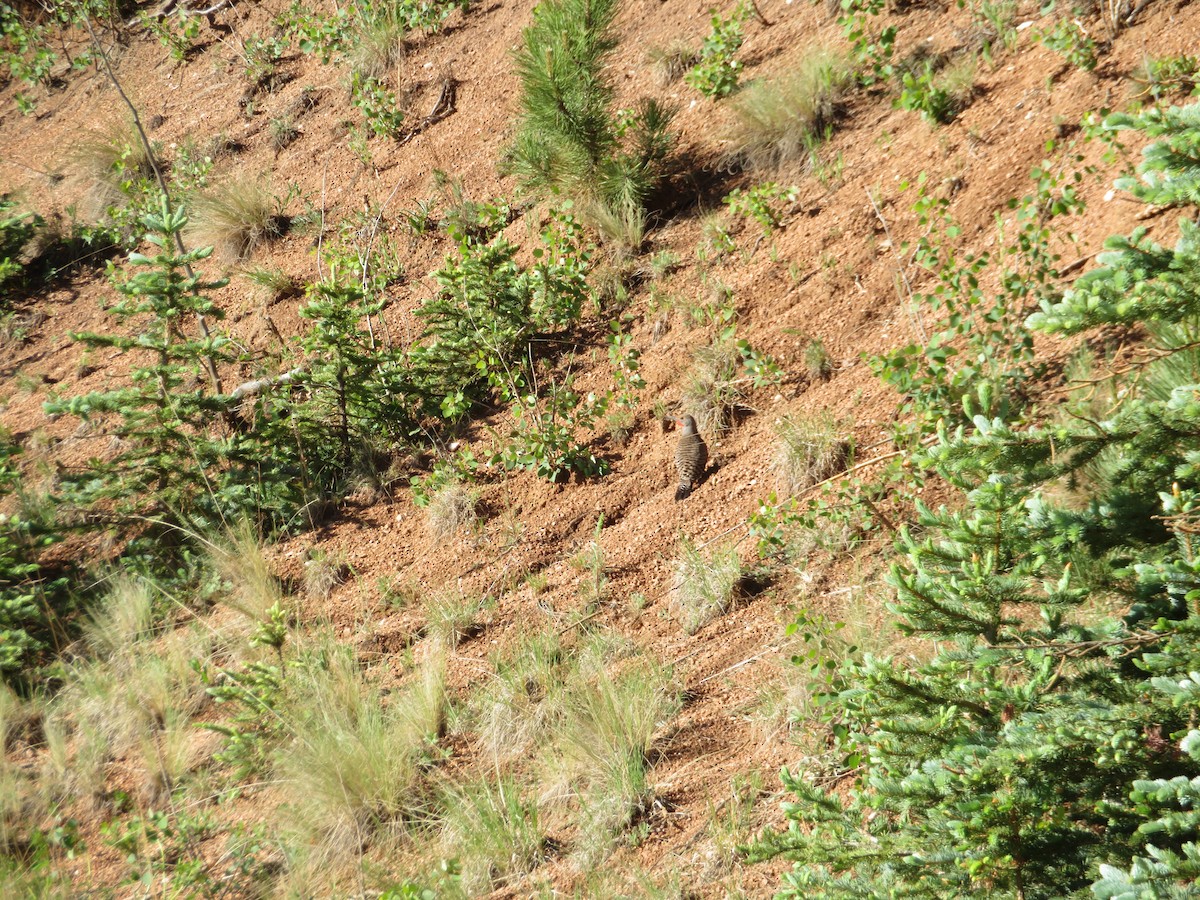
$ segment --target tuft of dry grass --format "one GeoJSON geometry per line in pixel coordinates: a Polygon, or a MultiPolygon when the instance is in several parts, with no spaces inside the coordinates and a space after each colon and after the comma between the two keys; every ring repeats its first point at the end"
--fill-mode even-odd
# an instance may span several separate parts
{"type": "Polygon", "coordinates": [[[741,165],[756,171],[770,171],[808,159],[812,148],[826,137],[833,124],[838,105],[853,85],[853,71],[844,55],[822,48],[808,53],[794,72],[780,79],[754,81],[730,100],[733,121],[726,134],[730,147],[726,154],[726,164],[741,165]]]}
{"type": "Polygon", "coordinates": [[[701,434],[724,431],[732,424],[733,416],[742,397],[741,382],[739,375],[741,359],[734,340],[720,339],[695,351],[693,365],[685,379],[682,398],[682,407],[694,416],[701,434]]]}
{"type": "Polygon", "coordinates": [[[445,539],[473,526],[477,517],[477,499],[473,491],[461,483],[451,482],[442,487],[434,493],[425,509],[427,524],[433,536],[438,539],[445,539]]]}
{"type": "Polygon", "coordinates": [[[355,858],[374,837],[426,814],[432,792],[422,757],[430,740],[436,740],[445,724],[445,654],[434,654],[425,660],[413,683],[403,693],[390,695],[386,701],[358,668],[351,649],[326,639],[313,644],[308,655],[311,664],[295,667],[289,675],[284,713],[293,733],[290,745],[277,757],[276,768],[291,812],[289,842],[312,865],[334,865],[355,858]]]}
{"type": "Polygon", "coordinates": [[[735,547],[718,547],[707,556],[688,537],[681,537],[679,550],[675,560],[675,604],[679,612],[684,630],[689,634],[693,634],[710,621],[728,610],[733,601],[735,590],[742,576],[742,565],[735,547]]]}
{"type": "Polygon", "coordinates": [[[283,204],[272,191],[269,181],[261,176],[244,173],[228,180],[193,200],[190,209],[189,237],[196,244],[214,247],[221,256],[234,261],[245,259],[262,243],[282,235],[284,229],[283,204]]]}
{"type": "Polygon", "coordinates": [[[313,547],[309,552],[309,559],[305,561],[304,586],[306,595],[311,599],[321,601],[327,600],[335,588],[347,581],[351,573],[351,569],[340,556],[329,554],[313,547]]]}
{"type": "Polygon", "coordinates": [[[429,634],[439,643],[449,649],[453,649],[464,639],[473,633],[481,608],[480,599],[459,593],[449,592],[429,599],[425,604],[426,628],[429,634]]]}
{"type": "Polygon", "coordinates": [[[229,529],[221,542],[210,545],[208,557],[210,566],[218,575],[227,589],[222,597],[221,602],[241,615],[247,623],[247,633],[252,629],[271,620],[272,610],[284,605],[283,585],[271,570],[263,552],[262,545],[249,522],[244,522],[229,529]]]}
{"type": "Polygon", "coordinates": [[[492,758],[506,761],[531,753],[545,737],[557,716],[562,684],[562,669],[566,658],[559,636],[551,630],[525,638],[507,659],[494,659],[495,672],[489,681],[471,700],[471,717],[481,743],[492,758]]]}
{"type": "Polygon", "coordinates": [[[101,218],[109,208],[123,206],[128,200],[126,185],[130,182],[152,177],[153,171],[150,157],[132,121],[118,116],[111,120],[107,126],[87,133],[69,148],[64,165],[71,183],[84,192],[79,209],[84,217],[93,220],[101,218]]]}
{"type": "Polygon", "coordinates": [[[646,60],[652,67],[659,85],[665,87],[680,79],[685,73],[699,62],[699,54],[695,48],[681,39],[676,39],[664,46],[653,46],[646,52],[646,60]]]}
{"type": "Polygon", "coordinates": [[[104,597],[89,614],[83,628],[85,639],[92,652],[103,658],[122,656],[132,651],[138,643],[152,637],[154,625],[153,595],[150,585],[144,580],[125,575],[115,577],[104,597]]]}
{"type": "Polygon", "coordinates": [[[470,896],[490,892],[533,870],[543,859],[546,840],[540,825],[536,800],[524,798],[521,788],[513,778],[501,776],[497,778],[481,777],[459,784],[447,784],[441,792],[440,805],[444,811],[442,839],[448,858],[458,858],[462,867],[462,884],[470,896]]]}
{"type": "Polygon", "coordinates": [[[645,209],[638,203],[630,201],[607,202],[598,198],[594,198],[580,205],[579,212],[582,220],[596,230],[606,247],[610,249],[618,261],[640,253],[646,242],[647,217],[645,209]]]}
{"type": "Polygon", "coordinates": [[[817,381],[827,380],[831,376],[833,369],[833,362],[821,339],[813,338],[806,343],[803,353],[803,359],[806,371],[810,379],[817,381]]]}
{"type": "Polygon", "coordinates": [[[583,865],[588,868],[607,855],[620,836],[648,806],[653,794],[648,779],[650,768],[649,754],[656,732],[678,712],[681,704],[678,690],[673,686],[669,670],[641,661],[617,677],[602,669],[589,678],[581,668],[563,700],[562,715],[555,729],[553,765],[566,783],[576,785],[579,846],[583,865]]]}
{"type": "Polygon", "coordinates": [[[811,486],[827,479],[845,469],[852,447],[831,415],[825,412],[814,417],[792,417],[782,420],[778,427],[779,442],[773,465],[781,496],[791,497],[811,486]]]}

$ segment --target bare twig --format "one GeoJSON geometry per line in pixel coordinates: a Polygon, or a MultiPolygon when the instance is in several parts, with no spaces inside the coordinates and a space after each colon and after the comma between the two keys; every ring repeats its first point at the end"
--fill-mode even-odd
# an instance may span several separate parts
{"type": "MultiPolygon", "coordinates": [[[[84,15],[83,20],[94,46],[101,59],[108,77],[132,116],[134,124],[160,189],[168,212],[172,210],[169,191],[151,144],[144,129],[137,109],[123,89],[99,40],[88,17],[84,15]]],[[[206,369],[215,394],[223,394],[221,381],[213,358],[207,352],[203,357],[206,369]]],[[[206,318],[202,313],[197,313],[196,318],[202,337],[207,341],[211,335],[206,318]]],[[[174,237],[177,249],[181,256],[187,252],[180,234],[176,230],[174,237]]],[[[195,280],[195,274],[189,263],[184,262],[184,267],[190,279],[195,280]]],[[[199,287],[192,287],[193,294],[199,295],[199,287]]]]}

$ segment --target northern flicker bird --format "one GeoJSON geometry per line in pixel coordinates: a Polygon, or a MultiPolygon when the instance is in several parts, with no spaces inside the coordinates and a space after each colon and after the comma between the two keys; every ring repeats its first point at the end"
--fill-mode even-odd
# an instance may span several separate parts
{"type": "Polygon", "coordinates": [[[674,420],[683,429],[676,449],[675,460],[679,481],[675,496],[676,501],[685,499],[689,496],[694,485],[698,483],[705,471],[708,458],[707,446],[698,431],[695,419],[690,414],[674,420]]]}

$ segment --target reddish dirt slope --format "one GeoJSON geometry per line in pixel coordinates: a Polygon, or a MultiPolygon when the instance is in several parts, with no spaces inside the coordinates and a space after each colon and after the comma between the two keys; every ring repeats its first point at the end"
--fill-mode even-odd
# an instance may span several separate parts
{"type": "MultiPolygon", "coordinates": [[[[799,757],[785,727],[753,714],[763,691],[780,682],[783,629],[799,603],[845,615],[844,599],[867,577],[867,629],[875,627],[882,590],[872,585],[888,541],[876,538],[855,560],[814,560],[806,582],[783,582],[688,636],[671,609],[672,561],[681,534],[700,542],[738,541],[747,560],[746,519],[773,487],[774,424],[784,415],[829,411],[853,433],[864,459],[880,451],[899,403],[861,359],[916,339],[912,317],[895,286],[901,244],[918,233],[905,183],[925,172],[934,190],[946,192],[971,250],[995,246],[994,215],[1012,216],[1003,203],[1030,191],[1029,171],[1044,158],[1046,140],[1079,136],[1074,127],[1088,110],[1121,107],[1134,91],[1128,75],[1143,57],[1193,52],[1200,16],[1196,6],[1159,0],[1118,37],[1094,74],[1073,69],[1022,30],[1020,49],[980,68],[975,101],[952,125],[931,129],[916,113],[894,110],[882,93],[853,98],[824,154],[844,161],[843,181],[830,190],[799,171],[773,176],[800,189],[784,228],[766,242],[750,227],[736,236],[739,248],[707,273],[730,286],[738,311],[738,335],[771,354],[789,375],[782,385],[749,396],[750,414],[709,445],[722,467],[685,503],[673,502],[673,434],[665,433],[652,411],[656,400],[675,410],[692,352],[713,337],[674,314],[664,335],[648,310],[648,284],[634,291],[628,310],[646,381],[636,431],[626,447],[611,449],[613,473],[599,482],[554,486],[527,476],[492,475],[482,486],[482,505],[491,515],[479,535],[435,542],[407,491],[352,498],[328,524],[271,548],[280,576],[300,578],[309,548],[342,556],[355,576],[305,613],[353,641],[385,682],[401,672],[397,659],[422,624],[416,605],[398,613],[380,604],[377,581],[387,575],[431,593],[450,586],[495,597],[481,632],[460,646],[451,662],[452,689],[461,694],[480,678],[489,655],[529,630],[556,626],[569,633],[583,606],[571,558],[592,538],[597,519],[612,591],[593,624],[611,627],[674,666],[688,702],[661,739],[649,836],[640,847],[619,849],[612,866],[675,872],[700,896],[723,896],[727,887],[765,897],[776,883],[778,867],[722,869],[705,834],[709,806],[728,796],[733,775],[760,770],[768,791],[778,790],[777,769],[799,757]],[[814,383],[802,374],[804,336],[821,339],[837,364],[832,379],[814,383]],[[519,576],[543,572],[548,590],[535,597],[519,576]],[[640,614],[631,613],[628,598],[639,592],[648,599],[640,614]]],[[[238,107],[246,85],[237,58],[238,38],[269,32],[285,1],[235,5],[219,16],[232,32],[204,31],[205,48],[182,67],[171,62],[155,39],[142,33],[116,52],[118,75],[165,148],[223,133],[245,149],[219,159],[214,173],[262,173],[282,193],[293,182],[331,224],[373,203],[385,206],[384,226],[407,248],[398,213],[432,194],[434,169],[458,177],[471,197],[513,196],[515,185],[497,176],[496,161],[514,120],[518,89],[510,57],[534,3],[489,0],[453,17],[446,32],[417,41],[402,66],[415,118],[425,113],[444,74],[458,81],[456,112],[402,146],[373,140],[374,169],[365,169],[348,146],[346,73],[294,54],[283,63],[292,81],[257,99],[252,117],[238,107]],[[287,111],[294,116],[302,137],[280,153],[271,149],[268,122],[287,111]]],[[[757,179],[718,170],[726,111],[680,83],[660,89],[644,53],[678,38],[697,46],[710,27],[706,3],[627,0],[611,72],[623,104],[647,93],[678,102],[681,155],[688,167],[672,180],[674,214],[651,234],[651,250],[672,249],[684,264],[657,287],[688,299],[705,294],[694,256],[702,219],[728,191],[757,179]]],[[[113,294],[102,276],[85,272],[29,304],[38,315],[25,340],[0,346],[5,398],[0,421],[39,454],[69,465],[95,451],[70,420],[46,421],[38,381],[68,395],[108,385],[123,377],[117,360],[101,354],[84,368],[69,332],[109,327],[101,308],[113,294]]],[[[21,117],[7,92],[0,118],[0,184],[45,214],[77,202],[72,186],[36,174],[66,169],[65,150],[83,131],[125,114],[108,80],[88,71],[39,101],[36,117],[21,117]]],[[[748,78],[783,74],[812,46],[845,44],[823,6],[766,0],[759,6],[771,26],[750,19],[743,52],[748,78]]],[[[1061,237],[1064,262],[1095,253],[1109,233],[1128,231],[1135,206],[1107,197],[1114,169],[1100,161],[1101,147],[1080,144],[1079,151],[1099,172],[1080,186],[1089,213],[1061,237]]],[[[285,336],[299,331],[296,297],[266,308],[238,277],[217,295],[233,331],[252,348],[271,349],[265,312],[285,336]]],[[[898,16],[903,52],[919,37],[944,50],[964,43],[967,14],[949,5],[913,8],[898,16]]],[[[426,276],[450,245],[427,240],[410,250],[408,282],[393,289],[395,322],[434,289],[426,276]]],[[[319,276],[311,234],[285,237],[254,256],[305,281],[319,276]]],[[[582,355],[581,387],[607,387],[602,349],[582,355]]],[[[541,871],[566,888],[576,876],[564,860],[541,871]]],[[[478,422],[466,439],[484,447],[497,420],[478,422]]],[[[265,812],[250,799],[234,814],[256,819],[265,812]]],[[[778,821],[777,804],[761,803],[761,824],[778,821]]],[[[1037,21],[1036,4],[1021,2],[1018,21],[1037,21]]],[[[509,229],[514,240],[524,241],[529,225],[521,219],[509,229]]]]}

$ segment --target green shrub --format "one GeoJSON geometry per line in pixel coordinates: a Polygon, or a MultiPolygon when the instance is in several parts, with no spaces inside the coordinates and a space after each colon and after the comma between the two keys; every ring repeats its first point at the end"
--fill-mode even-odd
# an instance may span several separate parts
{"type": "Polygon", "coordinates": [[[39,215],[29,211],[21,212],[17,203],[5,194],[0,196],[0,300],[4,297],[8,284],[19,281],[23,274],[22,254],[37,230],[45,224],[39,215]]]}
{"type": "Polygon", "coordinates": [[[522,45],[516,54],[516,69],[522,85],[521,112],[517,135],[505,152],[504,168],[519,179],[524,189],[540,195],[561,193],[578,200],[585,215],[587,204],[599,204],[618,217],[628,215],[622,210],[641,208],[662,174],[673,140],[668,131],[673,111],[652,100],[642,100],[634,109],[614,115],[611,109],[614,92],[604,67],[616,44],[613,22],[617,0],[545,0],[534,10],[533,23],[523,31],[522,45]]]}
{"type": "MultiPolygon", "coordinates": [[[[1143,322],[1161,342],[1131,371],[1114,373],[1114,388],[1094,418],[1063,415],[1058,422],[1027,424],[995,412],[975,416],[916,459],[964,494],[951,508],[918,508],[918,529],[900,531],[900,558],[888,578],[902,631],[925,644],[916,654],[828,662],[836,674],[821,705],[840,759],[836,771],[855,775],[837,788],[813,771],[782,776],[797,800],[786,808],[792,826],[757,845],[756,855],[787,854],[797,862],[779,896],[808,899],[883,895],[1031,897],[1183,897],[1194,889],[1200,820],[1191,809],[1200,772],[1195,725],[1200,703],[1196,634],[1200,628],[1194,536],[1200,517],[1200,412],[1196,400],[1193,330],[1200,315],[1200,231],[1185,217],[1173,249],[1149,243],[1142,232],[1111,240],[1100,264],[1058,297],[1046,297],[1026,325],[1043,333],[1087,334],[1143,322]]],[[[1140,169],[1142,182],[1122,181],[1143,202],[1196,206],[1195,172],[1188,149],[1200,142],[1200,106],[1111,117],[1108,128],[1133,127],[1153,138],[1140,169]]]]}
{"type": "Polygon", "coordinates": [[[723,19],[714,13],[711,20],[712,30],[702,43],[698,63],[684,76],[687,83],[706,97],[721,98],[733,93],[738,87],[741,64],[734,57],[744,41],[744,28],[743,23],[750,10],[740,1],[729,18],[723,19]]]}
{"type": "Polygon", "coordinates": [[[1052,28],[1039,31],[1036,36],[1046,47],[1060,54],[1072,65],[1084,71],[1093,71],[1098,63],[1098,46],[1077,19],[1060,18],[1052,28]]]}
{"type": "Polygon", "coordinates": [[[238,350],[225,336],[208,328],[207,318],[221,319],[221,311],[204,292],[226,282],[204,280],[190,268],[210,255],[210,248],[178,254],[173,243],[188,221],[182,213],[169,210],[164,199],[159,213],[144,218],[156,255],[130,254],[129,264],[141,270],[124,280],[113,279],[121,299],[110,308],[117,320],[138,322],[141,332],[136,335],[80,333],[73,336],[90,348],[110,348],[134,360],[130,385],[47,402],[45,411],[104,422],[102,432],[116,441],[116,453],[97,453],[84,468],[64,478],[64,498],[85,505],[103,502],[116,519],[143,528],[146,519],[190,522],[200,530],[243,516],[279,523],[299,505],[285,447],[266,448],[267,435],[253,429],[226,429],[233,401],[221,392],[215,373],[238,358],[238,350]],[[199,334],[192,338],[183,329],[196,321],[199,334]]]}
{"type": "MultiPolygon", "coordinates": [[[[0,676],[7,680],[34,679],[33,667],[42,660],[52,641],[64,634],[63,616],[71,611],[66,579],[46,572],[39,563],[40,551],[60,539],[59,535],[17,515],[0,515],[0,676]]],[[[21,473],[15,461],[20,449],[6,437],[0,441],[0,497],[9,496],[20,487],[21,473]]]]}
{"type": "Polygon", "coordinates": [[[363,114],[368,128],[378,137],[399,137],[404,119],[404,110],[400,108],[395,94],[379,79],[353,72],[351,83],[351,101],[363,114]]]}

